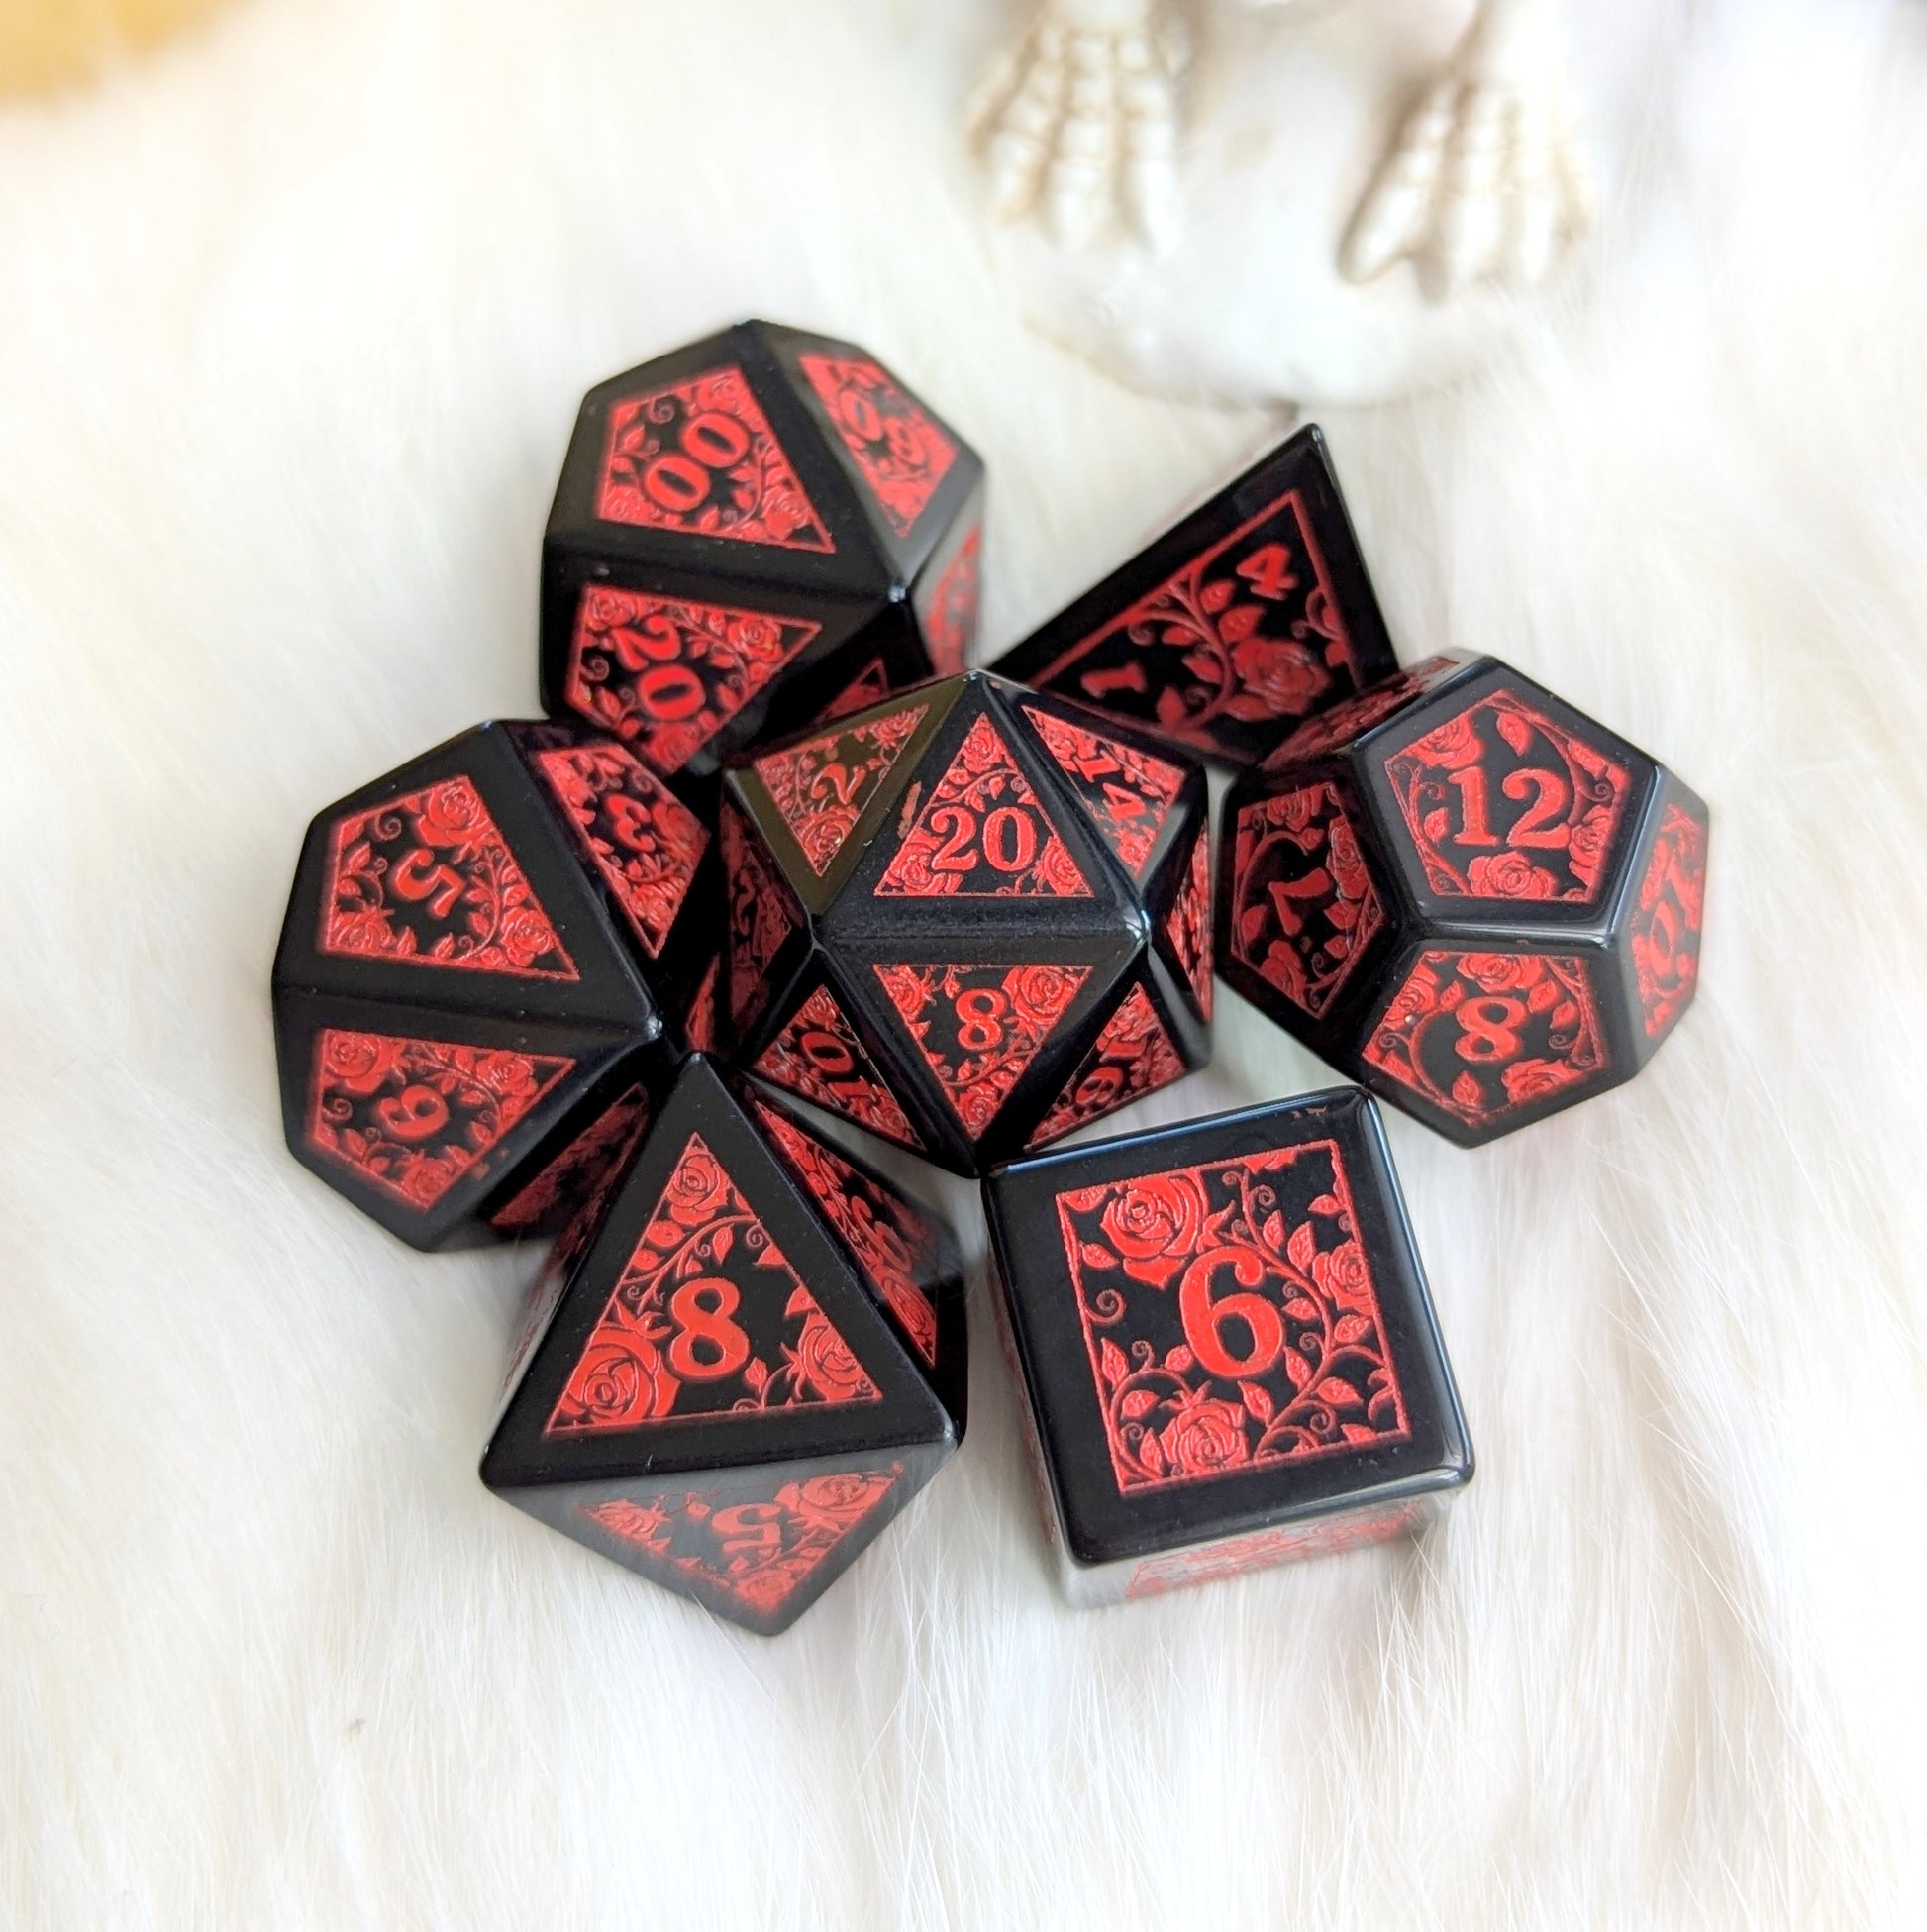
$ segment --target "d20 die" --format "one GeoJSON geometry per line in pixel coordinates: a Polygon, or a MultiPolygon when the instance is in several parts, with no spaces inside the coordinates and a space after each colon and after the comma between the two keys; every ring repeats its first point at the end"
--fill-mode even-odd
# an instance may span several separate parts
{"type": "Polygon", "coordinates": [[[729,753],[762,735],[868,702],[899,685],[960,667],[975,630],[982,548],[983,468],[973,452],[864,350],[762,322],[747,322],[601,384],[584,399],[545,538],[541,621],[542,702],[553,715],[575,714],[619,736],[661,774],[708,775],[729,753]]]}
{"type": "Polygon", "coordinates": [[[272,985],[285,1130],[296,1158],[405,1240],[423,1249],[555,1231],[647,1120],[650,1087],[675,1060],[677,1027],[700,1016],[713,988],[722,905],[721,861],[711,829],[621,744],[569,724],[483,724],[327,808],[308,829],[277,953],[272,985]]]}
{"type": "Polygon", "coordinates": [[[992,665],[1006,676],[1094,705],[1121,720],[1232,764],[1245,765],[1265,757],[1304,718],[1392,672],[1395,658],[1319,430],[1307,426],[992,665]]]}
{"type": "Polygon", "coordinates": [[[1048,1524],[1067,1594],[1077,1603],[1107,1603],[1398,1534],[1427,1521],[1471,1474],[1471,1451],[1374,1104],[1349,1088],[1011,1164],[983,1182],[1000,1306],[1020,1382],[1048,1524]]]}
{"type": "Polygon", "coordinates": [[[1495,659],[1433,658],[1302,726],[1260,769],[1243,775],[1224,799],[1220,846],[1219,969],[1234,987],[1335,1067],[1464,1146],[1487,1141],[1632,1077],[1677,1021],[1696,988],[1708,828],[1706,806],[1650,758],[1495,659]]]}
{"type": "Polygon", "coordinates": [[[1064,1135],[1202,1065],[1208,1057],[1211,992],[1208,821],[1203,772],[1196,763],[1065,701],[977,672],[933,683],[754,754],[727,772],[720,825],[730,888],[727,1004],[736,1060],[762,1078],[962,1172],[1064,1135]]]}
{"type": "Polygon", "coordinates": [[[484,1483],[534,1516],[733,1621],[767,1635],[787,1627],[830,1585],[954,1452],[965,1429],[966,1343],[959,1257],[950,1230],[768,1095],[728,1087],[703,1056],[688,1059],[639,1153],[560,1243],[539,1285],[480,1469],[484,1483]]]}

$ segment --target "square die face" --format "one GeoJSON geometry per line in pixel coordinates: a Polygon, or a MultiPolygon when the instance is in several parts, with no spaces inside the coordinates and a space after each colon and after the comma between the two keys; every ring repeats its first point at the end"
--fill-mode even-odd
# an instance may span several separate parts
{"type": "Polygon", "coordinates": [[[1070,1558],[1094,1565],[1168,1551],[1375,1501],[1455,1487],[1471,1469],[1463,1425],[1372,1103],[1345,1090],[1014,1165],[988,1182],[993,1235],[1032,1410],[1070,1558]]]}

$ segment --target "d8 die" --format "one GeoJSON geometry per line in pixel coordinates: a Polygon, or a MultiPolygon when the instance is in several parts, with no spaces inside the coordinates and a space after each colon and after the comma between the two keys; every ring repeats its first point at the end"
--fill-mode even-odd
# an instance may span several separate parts
{"type": "Polygon", "coordinates": [[[285,1130],[296,1158],[405,1240],[423,1249],[553,1231],[648,1117],[648,1086],[673,1063],[679,1026],[702,1035],[713,998],[722,909],[721,864],[711,829],[620,744],[568,724],[483,724],[327,808],[308,830],[277,954],[272,984],[285,1130]]]}
{"type": "Polygon", "coordinates": [[[950,1230],[764,1093],[727,1087],[703,1056],[688,1059],[640,1151],[560,1242],[538,1286],[481,1467],[484,1483],[544,1522],[745,1627],[770,1635],[786,1627],[829,1586],[955,1451],[965,1429],[966,1348],[959,1258],[950,1230]]]}
{"type": "Polygon", "coordinates": [[[991,666],[1003,675],[1100,707],[1114,717],[1235,765],[1266,757],[1303,718],[1391,673],[1396,661],[1318,429],[1303,429],[991,666]]]}
{"type": "Polygon", "coordinates": [[[758,752],[727,774],[720,826],[730,884],[727,1003],[737,1059],[763,1078],[960,1171],[1065,1134],[1200,1066],[1208,1058],[1211,991],[1208,824],[1203,773],[1195,763],[1066,703],[975,673],[928,684],[828,728],[758,752]]]}
{"type": "Polygon", "coordinates": [[[575,714],[618,735],[660,773],[709,774],[733,749],[821,715],[860,707],[901,684],[960,668],[975,629],[981,557],[983,467],[973,452],[863,350],[761,322],[748,322],[601,384],[584,399],[545,537],[541,623],[542,702],[553,715],[575,714]]]}
{"type": "Polygon", "coordinates": [[[996,1170],[983,1182],[994,1273],[1021,1387],[1045,1512],[1066,1592],[1077,1603],[1108,1603],[1398,1534],[1424,1523],[1471,1474],[1472,1455],[1373,1102],[1344,1089],[1019,1162],[996,1170]]]}
{"type": "Polygon", "coordinates": [[[1335,1067],[1464,1146],[1483,1142],[1625,1081],[1645,1064],[1690,1001],[1696,984],[1708,824],[1705,805],[1647,756],[1496,660],[1436,657],[1301,727],[1259,771],[1243,775],[1224,800],[1220,853],[1219,968],[1233,986],[1335,1067]]]}

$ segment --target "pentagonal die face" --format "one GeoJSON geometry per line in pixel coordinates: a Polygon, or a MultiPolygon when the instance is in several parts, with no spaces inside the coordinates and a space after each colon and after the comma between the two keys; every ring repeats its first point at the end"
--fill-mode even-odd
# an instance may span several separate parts
{"type": "Polygon", "coordinates": [[[738,1062],[760,1077],[960,1171],[1065,1135],[1200,1066],[1208,1058],[1211,999],[1210,866],[1204,777],[1195,763],[1070,704],[977,673],[920,686],[881,706],[752,754],[726,779],[721,828],[730,892],[727,1003],[738,1062]]]}
{"type": "Polygon", "coordinates": [[[687,1061],[649,1135],[564,1236],[538,1285],[482,1465],[483,1481],[531,1514],[645,1576],[751,1629],[773,1635],[814,1602],[954,1451],[964,1432],[966,1350],[958,1250],[947,1227],[769,1096],[726,1085],[703,1057],[687,1061]]]}
{"type": "Polygon", "coordinates": [[[1696,980],[1707,820],[1704,805],[1642,753],[1496,660],[1432,659],[1305,725],[1226,798],[1219,939],[1227,979],[1331,1063],[1462,1144],[1475,1145],[1630,1078],[1684,1010],[1696,980]]]}
{"type": "Polygon", "coordinates": [[[542,631],[543,700],[552,714],[578,716],[618,736],[661,774],[708,775],[733,749],[815,717],[857,708],[935,671],[959,668],[975,631],[982,545],[982,464],[964,443],[873,357],[852,346],[754,321],[604,382],[584,400],[545,538],[542,631]]]}
{"type": "Polygon", "coordinates": [[[1241,767],[1264,758],[1302,721],[1392,672],[1397,664],[1320,432],[1313,425],[1296,434],[996,662],[1003,674],[1098,708],[1117,721],[1241,767]]]}
{"type": "Polygon", "coordinates": [[[620,745],[571,726],[487,724],[446,744],[320,814],[305,841],[275,966],[274,998],[285,1128],[295,1157],[404,1239],[423,1249],[553,1232],[648,1123],[651,1090],[675,1058],[678,1028],[713,981],[721,907],[721,861],[711,829],[620,745]]]}

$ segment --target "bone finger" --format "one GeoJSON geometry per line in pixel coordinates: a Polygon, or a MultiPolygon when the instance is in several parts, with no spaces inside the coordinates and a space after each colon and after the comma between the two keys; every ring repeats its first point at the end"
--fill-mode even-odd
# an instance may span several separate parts
{"type": "Polygon", "coordinates": [[[1408,117],[1394,149],[1356,214],[1341,252],[1341,269],[1351,280],[1366,281],[1383,272],[1410,250],[1421,230],[1436,191],[1443,148],[1452,123],[1456,83],[1442,79],[1408,117]]]}

